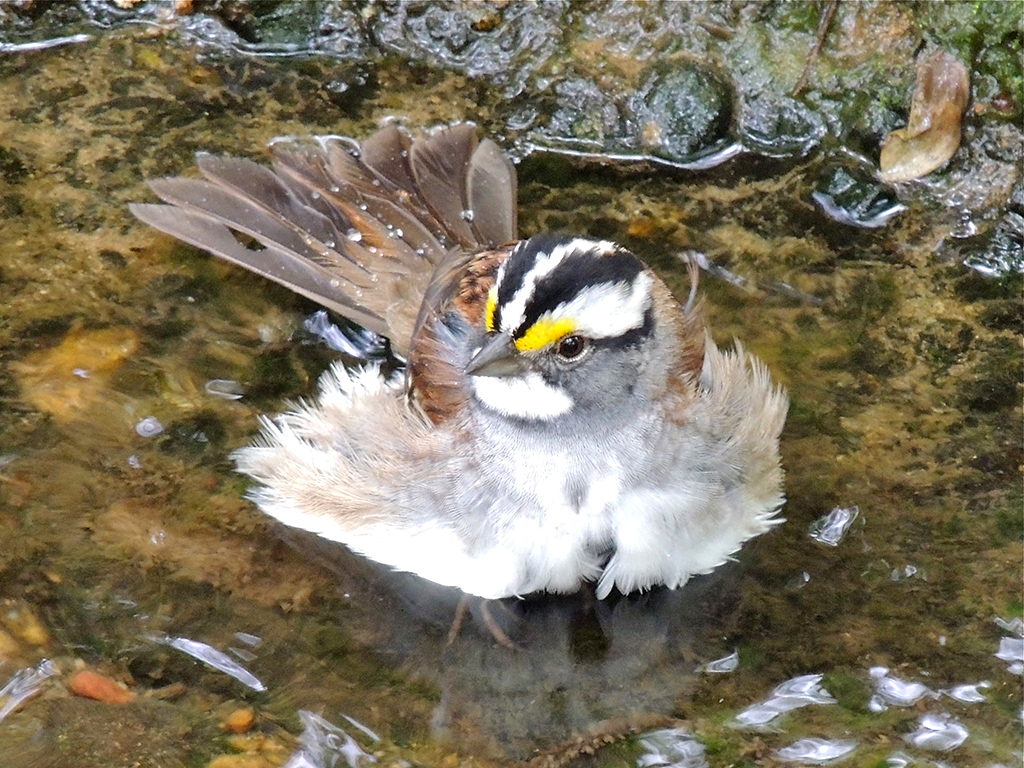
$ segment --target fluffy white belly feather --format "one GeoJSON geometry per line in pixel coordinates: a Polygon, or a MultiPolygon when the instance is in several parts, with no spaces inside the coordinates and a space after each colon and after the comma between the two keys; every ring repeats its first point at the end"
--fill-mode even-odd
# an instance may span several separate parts
{"type": "MultiPolygon", "coordinates": [[[[319,400],[272,420],[264,419],[260,440],[234,454],[239,469],[261,483],[250,494],[262,511],[284,523],[342,543],[373,560],[485,598],[497,598],[543,590],[561,592],[576,590],[582,581],[598,579],[598,598],[618,587],[623,593],[660,584],[678,588],[692,575],[707,572],[728,559],[748,539],[782,521],[775,514],[782,500],[777,481],[761,496],[752,495],[748,482],[729,489],[717,482],[705,482],[684,453],[674,457],[661,485],[629,487],[628,451],[590,456],[587,466],[571,451],[508,450],[492,457],[456,449],[453,434],[430,424],[408,408],[400,378],[384,379],[375,365],[349,373],[338,363],[322,377],[319,400]]],[[[774,458],[769,471],[779,472],[774,458]]]]}

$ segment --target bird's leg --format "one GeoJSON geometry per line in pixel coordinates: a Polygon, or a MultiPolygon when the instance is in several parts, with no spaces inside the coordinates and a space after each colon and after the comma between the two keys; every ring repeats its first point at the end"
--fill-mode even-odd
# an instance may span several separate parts
{"type": "Polygon", "coordinates": [[[583,610],[587,612],[593,611],[598,601],[596,595],[596,584],[592,581],[584,581],[580,586],[580,594],[582,598],[583,610]]]}
{"type": "Polygon", "coordinates": [[[447,637],[447,645],[451,645],[457,637],[465,622],[466,617],[470,612],[470,601],[476,599],[480,600],[480,618],[494,640],[504,647],[511,649],[516,649],[520,647],[510,639],[507,634],[493,617],[488,604],[492,601],[481,598],[477,598],[468,594],[463,594],[458,604],[454,618],[447,637]]]}
{"type": "Polygon", "coordinates": [[[452,645],[460,632],[469,611],[469,601],[471,598],[470,594],[463,593],[457,605],[456,612],[448,633],[446,645],[452,645]]]}
{"type": "Polygon", "coordinates": [[[493,617],[488,606],[489,601],[483,599],[480,606],[481,610],[481,614],[484,624],[490,632],[493,638],[501,645],[510,649],[516,650],[520,647],[512,641],[493,617]]]}

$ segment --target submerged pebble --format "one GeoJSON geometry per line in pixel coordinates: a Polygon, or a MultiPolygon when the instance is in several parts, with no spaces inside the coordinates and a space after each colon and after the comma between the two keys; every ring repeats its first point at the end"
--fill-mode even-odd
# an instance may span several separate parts
{"type": "Polygon", "coordinates": [[[245,733],[250,729],[255,721],[255,713],[253,709],[247,707],[232,711],[222,722],[221,726],[225,731],[236,734],[245,733]]]}
{"type": "Polygon", "coordinates": [[[20,644],[8,633],[0,628],[0,665],[17,656],[22,650],[20,644]]]}
{"type": "Polygon", "coordinates": [[[0,621],[12,635],[22,642],[35,646],[43,646],[50,642],[50,636],[42,622],[30,606],[21,600],[9,600],[3,602],[0,614],[0,621]]]}
{"type": "MultiPolygon", "coordinates": [[[[277,768],[278,764],[264,756],[257,753],[242,753],[244,754],[223,755],[216,757],[207,764],[207,768],[277,768]]],[[[293,768],[300,768],[300,766],[296,766],[293,768]]],[[[301,768],[306,768],[306,766],[301,766],[301,768]]]]}
{"type": "Polygon", "coordinates": [[[130,702],[136,698],[136,694],[120,683],[111,678],[90,670],[81,670],[70,677],[67,682],[69,690],[81,697],[112,704],[122,704],[130,702]]]}

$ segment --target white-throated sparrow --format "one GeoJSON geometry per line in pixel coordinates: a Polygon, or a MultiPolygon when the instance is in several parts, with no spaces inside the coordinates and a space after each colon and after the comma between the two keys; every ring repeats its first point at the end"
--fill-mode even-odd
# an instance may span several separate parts
{"type": "Polygon", "coordinates": [[[337,364],[321,379],[318,400],[263,423],[257,443],[234,454],[239,468],[260,483],[251,496],[263,511],[282,522],[337,541],[374,560],[484,598],[576,590],[584,580],[598,580],[598,597],[663,584],[674,588],[722,563],[746,541],[776,524],[783,499],[778,444],[788,399],[771,381],[765,366],[741,347],[722,352],[710,338],[693,295],[681,307],[661,281],[632,254],[610,242],[545,234],[517,241],[515,168],[492,141],[477,141],[474,126],[463,123],[414,140],[391,124],[360,143],[336,136],[273,142],[273,171],[249,160],[198,156],[202,180],[166,177],[149,183],[165,204],[134,204],[133,214],[154,227],[270,278],[390,339],[393,351],[408,361],[404,373],[385,378],[374,364],[352,372],[337,364]],[[247,248],[234,232],[259,242],[247,248]]]}

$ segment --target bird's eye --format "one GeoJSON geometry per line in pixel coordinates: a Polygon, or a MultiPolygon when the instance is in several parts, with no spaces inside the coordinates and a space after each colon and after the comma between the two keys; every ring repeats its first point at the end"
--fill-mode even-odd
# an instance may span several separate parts
{"type": "Polygon", "coordinates": [[[586,346],[585,339],[581,336],[575,334],[564,337],[558,344],[555,350],[558,356],[567,361],[571,361],[579,358],[585,350],[586,346]]]}

